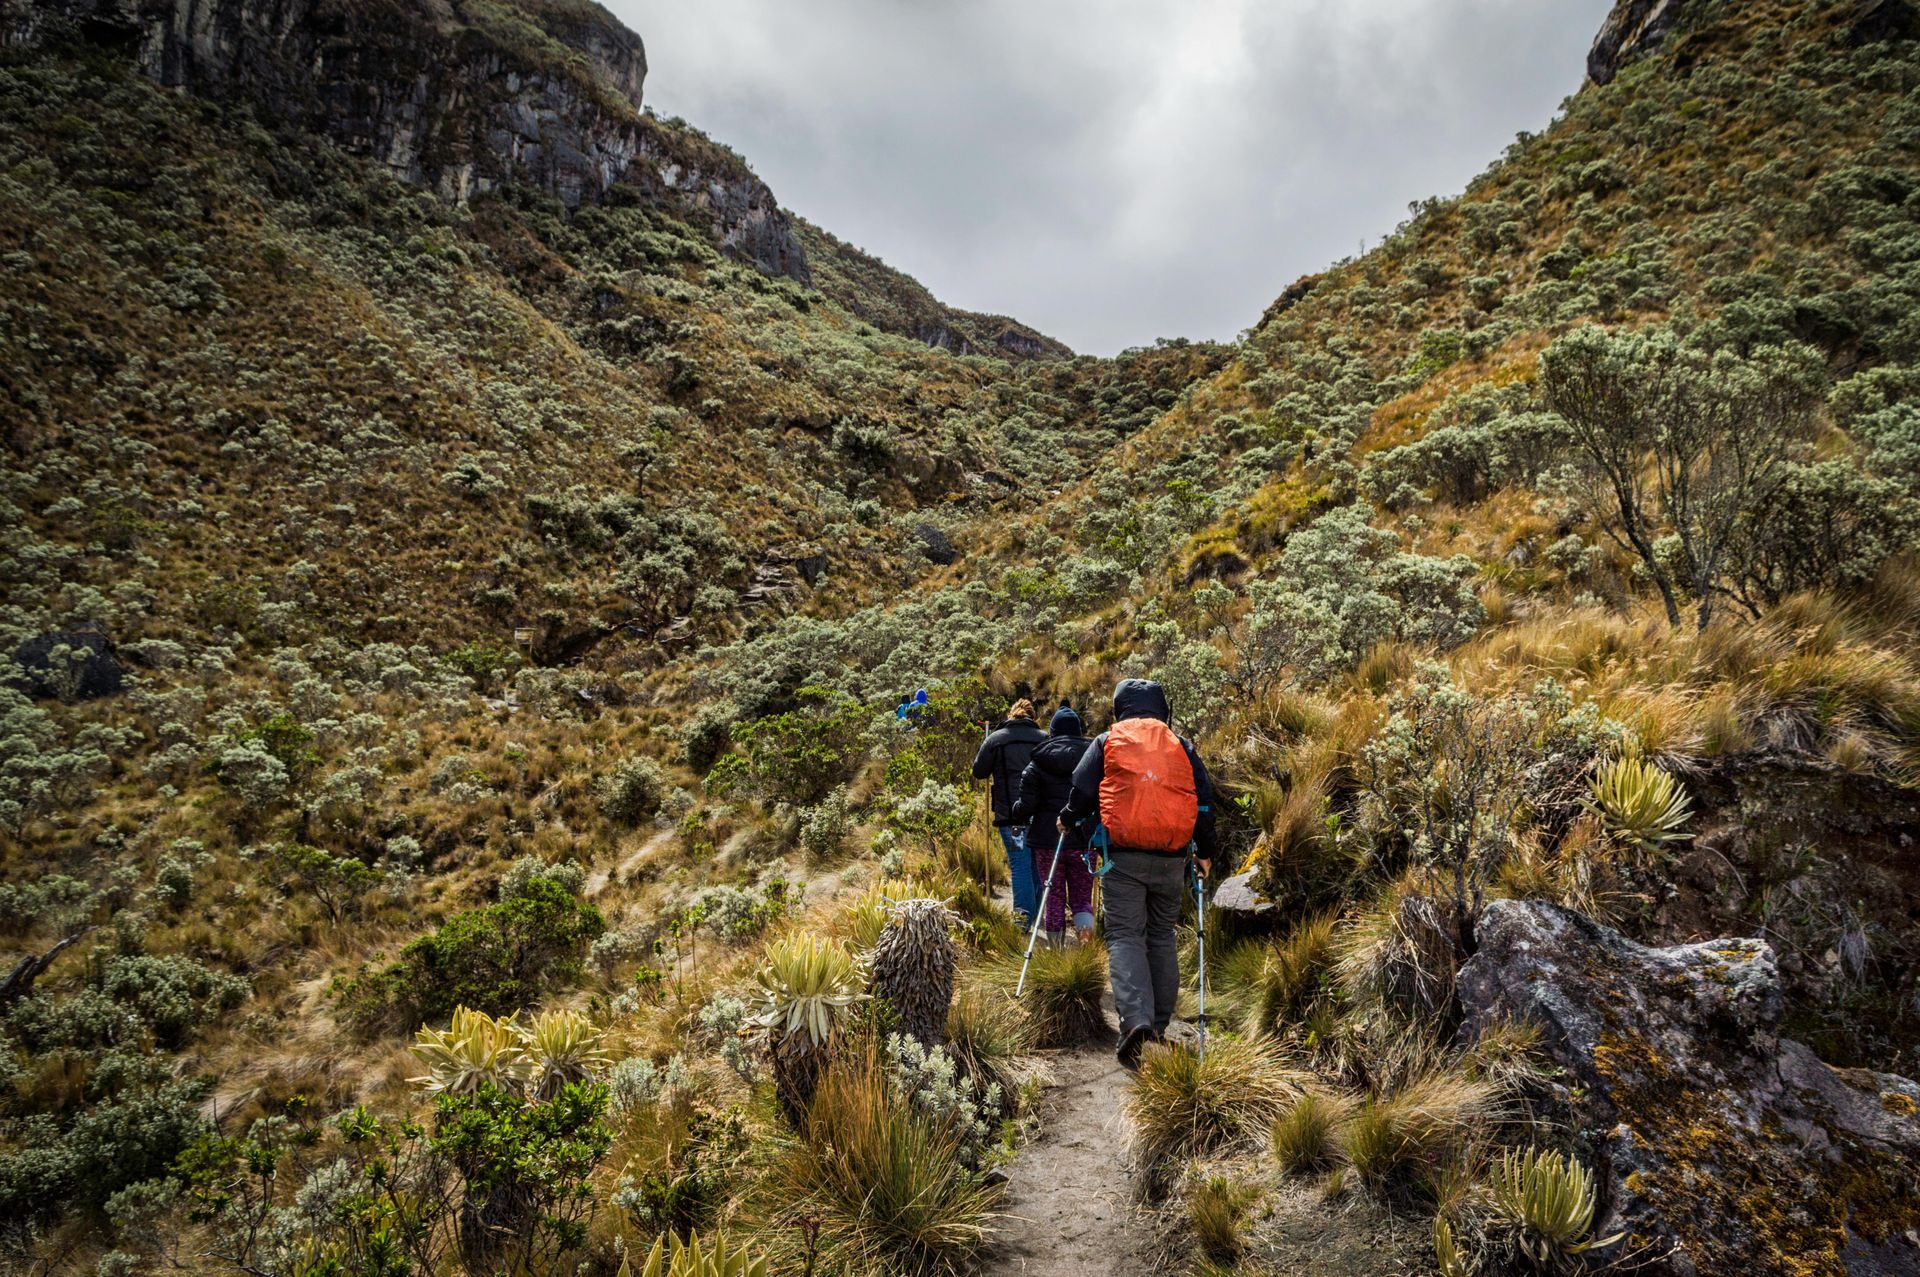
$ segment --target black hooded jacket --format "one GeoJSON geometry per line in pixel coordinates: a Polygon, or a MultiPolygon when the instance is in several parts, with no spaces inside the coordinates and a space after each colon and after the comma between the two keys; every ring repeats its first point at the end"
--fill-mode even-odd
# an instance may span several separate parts
{"type": "MultiPolygon", "coordinates": [[[[1074,771],[1070,793],[1062,817],[1072,829],[1078,827],[1090,832],[1099,817],[1099,791],[1104,775],[1104,752],[1108,734],[1103,733],[1092,741],[1074,771]]],[[[1212,860],[1218,852],[1210,777],[1191,742],[1186,737],[1178,737],[1191,767],[1199,810],[1193,837],[1199,859],[1212,860]]],[[[1114,721],[1140,717],[1151,717],[1170,722],[1170,709],[1163,689],[1158,683],[1141,679],[1123,679],[1116,687],[1114,697],[1114,721]]]]}
{"type": "Polygon", "coordinates": [[[996,828],[1021,823],[1013,813],[1019,779],[1034,751],[1047,737],[1037,723],[1025,718],[1006,720],[989,735],[980,747],[972,766],[972,774],[977,779],[991,779],[991,804],[996,828]]]}
{"type": "MultiPolygon", "coordinates": [[[[1036,748],[1021,776],[1013,816],[1029,825],[1028,846],[1036,849],[1051,848],[1058,840],[1055,825],[1070,796],[1075,768],[1091,743],[1081,732],[1081,719],[1065,708],[1053,717],[1050,737],[1036,748]]],[[[1070,828],[1065,845],[1071,851],[1086,846],[1086,831],[1070,828]]]]}

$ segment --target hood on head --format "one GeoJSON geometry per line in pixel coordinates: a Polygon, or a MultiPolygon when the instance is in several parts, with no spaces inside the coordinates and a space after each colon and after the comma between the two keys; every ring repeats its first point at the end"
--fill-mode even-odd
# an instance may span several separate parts
{"type": "Polygon", "coordinates": [[[1083,723],[1077,712],[1070,707],[1062,705],[1051,717],[1048,730],[1052,736],[1077,736],[1083,734],[1083,723]]]}
{"type": "Polygon", "coordinates": [[[1164,689],[1159,683],[1147,679],[1128,678],[1120,681],[1116,686],[1113,698],[1114,717],[1116,721],[1132,718],[1147,717],[1156,718],[1164,722],[1170,722],[1170,708],[1164,689]]]}
{"type": "Polygon", "coordinates": [[[922,688],[917,690],[913,698],[913,703],[923,705],[928,703],[929,698],[927,690],[922,688]]]}

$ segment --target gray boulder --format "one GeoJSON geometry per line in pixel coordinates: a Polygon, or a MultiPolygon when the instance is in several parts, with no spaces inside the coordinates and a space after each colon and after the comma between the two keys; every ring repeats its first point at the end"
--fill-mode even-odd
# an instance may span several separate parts
{"type": "Polygon", "coordinates": [[[1920,1273],[1920,1085],[1890,1074],[1830,1068],[1802,1044],[1780,1037],[1781,986],[1772,949],[1761,940],[1727,939],[1658,949],[1643,947],[1571,911],[1542,902],[1498,901],[1488,906],[1477,927],[1478,950],[1456,978],[1467,1041],[1491,1024],[1520,1019],[1540,1026],[1545,1048],[1560,1067],[1559,1097],[1593,1147],[1602,1197],[1596,1235],[1629,1234],[1616,1255],[1643,1273],[1695,1277],[1725,1274],[1799,1273],[1854,1277],[1920,1273]]]}
{"type": "Polygon", "coordinates": [[[943,566],[953,564],[959,556],[947,534],[939,527],[931,523],[919,523],[912,530],[913,536],[918,540],[926,557],[934,563],[943,566]]]}

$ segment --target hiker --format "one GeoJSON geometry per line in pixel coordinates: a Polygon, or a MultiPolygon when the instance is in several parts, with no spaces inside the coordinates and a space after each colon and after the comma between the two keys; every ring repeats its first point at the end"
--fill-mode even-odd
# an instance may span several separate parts
{"type": "Polygon", "coordinates": [[[1064,943],[1067,912],[1070,904],[1077,939],[1083,944],[1093,939],[1092,876],[1083,857],[1087,838],[1082,830],[1068,829],[1061,839],[1058,821],[1070,794],[1074,770],[1091,743],[1084,735],[1082,720],[1070,705],[1063,704],[1050,719],[1047,739],[1035,749],[1019,780],[1014,816],[1026,822],[1026,844],[1032,855],[1036,892],[1045,897],[1043,926],[1048,938],[1056,947],[1064,943]],[[1061,863],[1056,869],[1052,863],[1058,846],[1061,863]],[[1051,877],[1053,888],[1044,890],[1051,877]]]}
{"type": "Polygon", "coordinates": [[[1035,720],[1035,711],[1031,701],[1023,698],[1013,703],[1007,719],[985,737],[973,763],[972,774],[977,779],[991,779],[991,801],[994,823],[1007,854],[1012,886],[1013,908],[1023,927],[1031,924],[1035,909],[1036,889],[1033,874],[1033,857],[1025,844],[1021,823],[1013,812],[1018,782],[1034,751],[1047,738],[1035,720]]]}
{"type": "Polygon", "coordinates": [[[1112,993],[1122,1035],[1116,1053],[1123,1067],[1135,1070],[1146,1042],[1162,1040],[1174,1013],[1180,982],[1174,929],[1182,908],[1190,846],[1202,881],[1208,875],[1217,846],[1210,777],[1190,742],[1171,732],[1168,699],[1158,682],[1123,678],[1114,689],[1114,726],[1090,743],[1077,767],[1059,827],[1091,829],[1096,821],[1105,829],[1111,865],[1104,886],[1105,922],[1112,993]]]}
{"type": "Polygon", "coordinates": [[[912,729],[917,729],[930,711],[929,697],[926,688],[921,688],[916,691],[911,699],[900,704],[896,710],[896,724],[912,729]]]}

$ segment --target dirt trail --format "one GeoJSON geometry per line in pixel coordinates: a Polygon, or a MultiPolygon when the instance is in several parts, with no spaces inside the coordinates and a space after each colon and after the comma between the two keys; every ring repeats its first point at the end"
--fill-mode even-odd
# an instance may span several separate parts
{"type": "Polygon", "coordinates": [[[1075,1050],[1058,1053],[1051,1062],[1054,1080],[1040,1104],[1039,1128],[1008,1168],[1009,1181],[998,1240],[982,1269],[989,1274],[1018,1274],[1024,1277],[1063,1277],[1136,1271],[1152,1247],[1151,1231],[1134,1204],[1137,1196],[1127,1146],[1130,1132],[1122,1109],[1129,1090],[1127,1076],[1115,1060],[1111,1035],[1075,1050]]]}

